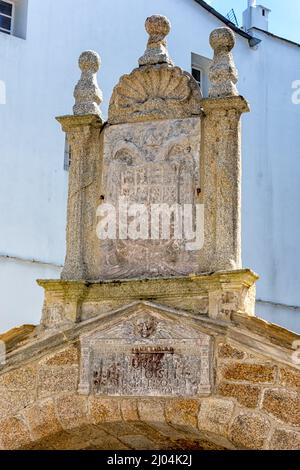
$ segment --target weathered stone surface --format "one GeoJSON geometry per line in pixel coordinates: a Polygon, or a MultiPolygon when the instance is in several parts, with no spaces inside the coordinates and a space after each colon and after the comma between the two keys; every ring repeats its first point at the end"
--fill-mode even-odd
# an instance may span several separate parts
{"type": "Polygon", "coordinates": [[[243,351],[235,347],[228,343],[221,343],[218,348],[218,354],[219,358],[226,359],[243,359],[246,357],[246,353],[243,351]]]}
{"type": "Polygon", "coordinates": [[[13,450],[19,447],[29,444],[31,440],[29,430],[28,428],[21,418],[17,417],[12,417],[0,421],[0,447],[5,450],[13,450]]]}
{"type": "Polygon", "coordinates": [[[296,426],[300,426],[300,394],[298,390],[298,392],[284,389],[265,389],[262,405],[262,409],[278,419],[283,422],[296,426]]]}
{"type": "Polygon", "coordinates": [[[72,365],[74,366],[42,366],[39,371],[38,378],[38,396],[42,398],[53,395],[60,392],[74,391],[77,389],[78,379],[78,366],[72,365]]]}
{"type": "Polygon", "coordinates": [[[155,406],[153,406],[154,404],[153,400],[149,399],[140,399],[138,402],[138,409],[140,418],[142,421],[151,422],[165,422],[164,403],[163,401],[155,400],[155,406]]]}
{"type": "Polygon", "coordinates": [[[31,390],[29,391],[24,389],[16,390],[10,390],[1,386],[0,391],[0,417],[6,417],[4,416],[14,415],[20,410],[34,402],[36,398],[36,390],[31,390]]]}
{"type": "Polygon", "coordinates": [[[108,120],[109,124],[115,124],[162,119],[183,118],[201,114],[201,92],[194,78],[188,73],[174,66],[168,54],[165,37],[170,30],[170,24],[167,18],[159,15],[154,15],[147,19],[145,24],[149,37],[146,51],[139,61],[140,68],[134,69],[131,74],[122,76],[118,84],[114,89],[110,102],[108,120]]]}
{"type": "Polygon", "coordinates": [[[236,398],[239,403],[249,408],[256,408],[258,405],[261,389],[262,388],[250,385],[221,382],[218,387],[218,393],[223,396],[228,397],[236,398]]]}
{"type": "Polygon", "coordinates": [[[300,371],[287,368],[281,368],[279,372],[279,376],[280,384],[285,387],[289,387],[293,388],[300,389],[300,371]]]}
{"type": "Polygon", "coordinates": [[[219,99],[205,99],[201,101],[205,114],[203,130],[202,175],[203,197],[202,201],[206,209],[204,227],[204,244],[200,261],[202,270],[210,271],[238,269],[241,267],[241,237],[240,226],[241,201],[240,197],[241,187],[241,151],[239,142],[240,124],[240,117],[242,113],[249,111],[248,103],[241,96],[219,99]]]}
{"type": "MultiPolygon", "coordinates": [[[[202,100],[198,85],[191,75],[170,64],[166,49],[165,36],[170,28],[167,18],[156,15],[147,19],[146,27],[150,35],[147,50],[140,62],[141,66],[122,78],[114,90],[109,107],[109,124],[119,124],[119,126],[107,126],[99,138],[99,124],[92,120],[90,114],[59,118],[68,134],[72,150],[72,165],[70,169],[67,240],[67,256],[61,279],[80,279],[125,278],[137,276],[173,275],[234,269],[241,268],[240,236],[240,118],[242,113],[248,110],[248,105],[242,97],[236,96],[234,64],[230,52],[234,44],[234,36],[229,28],[221,28],[212,33],[211,42],[215,55],[212,73],[213,88],[220,91],[210,99],[202,100]],[[107,239],[108,248],[100,250],[95,233],[96,210],[101,199],[105,203],[117,202],[108,196],[111,188],[121,194],[119,180],[123,182],[123,196],[128,198],[130,203],[146,203],[183,204],[185,194],[188,204],[196,202],[198,207],[205,205],[204,226],[204,244],[202,248],[202,229],[196,231],[201,237],[198,250],[184,249],[185,241],[180,238],[149,240],[142,235],[133,241],[122,235],[117,240],[107,239]],[[106,173],[106,157],[114,146],[110,159],[115,171],[106,173]],[[200,159],[200,122],[205,136],[201,143],[203,153],[200,159]],[[98,186],[103,173],[106,185],[98,186]],[[109,250],[110,245],[118,245],[116,250],[109,250]],[[128,264],[136,268],[128,272],[128,264]],[[122,134],[123,125],[127,131],[122,134]],[[202,170],[200,176],[199,159],[202,170]],[[205,119],[201,107],[205,110],[205,119]]],[[[220,299],[216,299],[216,309],[224,319],[229,319],[234,311],[248,309],[253,316],[253,287],[244,291],[243,302],[233,291],[223,292],[220,299]]],[[[91,52],[86,52],[82,61],[90,71],[98,61],[91,52]]],[[[71,304],[69,317],[77,322],[80,308],[71,304]]]]}
{"type": "Polygon", "coordinates": [[[167,311],[144,305],[139,305],[129,308],[125,317],[83,336],[81,340],[81,362],[79,392],[85,394],[120,396],[192,396],[207,395],[211,389],[209,362],[211,345],[211,337],[191,327],[184,327],[170,320],[167,315],[167,311]]]}
{"type": "Polygon", "coordinates": [[[141,435],[130,435],[126,436],[122,436],[121,440],[126,444],[129,448],[139,450],[149,450],[158,449],[157,445],[155,443],[145,436],[141,435]]]}
{"type": "Polygon", "coordinates": [[[88,406],[87,398],[73,394],[65,394],[58,397],[55,401],[56,413],[61,424],[63,428],[67,430],[81,426],[85,424],[88,420],[87,416],[88,406]]]}
{"type": "Polygon", "coordinates": [[[19,390],[26,390],[28,393],[36,388],[37,378],[37,368],[35,363],[30,365],[21,367],[10,372],[4,374],[0,376],[0,387],[5,387],[8,391],[19,390]]]}
{"type": "Polygon", "coordinates": [[[165,405],[164,401],[156,399],[154,403],[152,399],[141,399],[138,403],[138,407],[140,419],[153,427],[160,433],[164,436],[171,439],[179,439],[184,437],[184,434],[173,427],[167,424],[165,414],[165,405]]]}
{"type": "Polygon", "coordinates": [[[0,376],[0,417],[14,414],[26,406],[35,401],[36,397],[37,371],[36,364],[25,366],[11,371],[0,376]]]}
{"type": "Polygon", "coordinates": [[[5,342],[5,347],[6,353],[15,348],[29,339],[33,337],[34,332],[37,326],[31,325],[26,324],[19,327],[15,327],[4,333],[0,335],[0,341],[5,342]]]}
{"type": "MultiPolygon", "coordinates": [[[[89,431],[86,436],[86,427],[82,427],[77,429],[79,432],[62,431],[53,435],[48,436],[30,445],[24,446],[24,450],[73,450],[84,449],[90,445],[89,436],[89,431]]],[[[107,435],[105,432],[101,435],[99,429],[97,436],[102,438],[102,436],[107,439],[107,435]]]]}
{"type": "Polygon", "coordinates": [[[215,319],[219,318],[224,319],[224,314],[228,309],[227,296],[223,296],[223,287],[225,283],[228,289],[235,293],[235,302],[239,307],[240,317],[251,315],[245,304],[245,291],[252,288],[258,276],[249,269],[181,277],[164,278],[130,279],[125,282],[113,281],[93,282],[77,281],[41,280],[37,281],[45,290],[45,306],[42,321],[43,326],[53,329],[63,327],[68,321],[70,327],[77,321],[83,321],[89,318],[112,312],[133,302],[150,299],[158,304],[174,308],[178,311],[184,311],[201,315],[208,315],[215,319]],[[60,315],[52,317],[51,310],[57,311],[58,306],[57,299],[60,298],[60,315]],[[70,306],[73,310],[73,318],[70,313],[70,306]]]}
{"type": "Polygon", "coordinates": [[[177,119],[188,118],[194,116],[201,116],[201,93],[199,88],[193,77],[189,73],[184,71],[179,67],[171,67],[165,64],[160,64],[153,66],[149,66],[134,69],[129,75],[123,75],[114,90],[110,101],[108,119],[109,124],[115,124],[132,123],[148,121],[156,121],[164,119],[177,119]]]}
{"type": "Polygon", "coordinates": [[[74,345],[71,346],[53,354],[47,356],[46,359],[41,361],[40,364],[51,366],[77,365],[79,361],[79,357],[78,346],[74,345]]]}
{"type": "MultiPolygon", "coordinates": [[[[168,444],[172,438],[172,436],[170,433],[173,429],[174,434],[173,435],[173,439],[177,439],[179,435],[181,438],[183,434],[177,433],[176,429],[172,427],[165,424],[165,421],[161,422],[156,421],[149,422],[142,420],[134,423],[134,427],[132,426],[130,427],[134,430],[130,434],[144,435],[154,442],[161,441],[162,445],[168,447],[168,444]],[[162,434],[161,431],[165,431],[167,428],[167,435],[163,432],[162,434]]],[[[156,404],[154,401],[153,405],[155,408],[156,404]]],[[[160,408],[160,401],[158,405],[160,408]]]]}
{"type": "Polygon", "coordinates": [[[105,436],[95,440],[87,447],[86,446],[86,450],[130,450],[131,448],[124,443],[108,434],[105,436]]]}
{"type": "Polygon", "coordinates": [[[147,48],[143,56],[139,60],[139,66],[154,65],[160,63],[166,63],[170,65],[174,65],[168,54],[167,46],[166,41],[166,37],[170,31],[171,27],[169,20],[165,16],[157,15],[153,15],[147,18],[145,22],[145,28],[149,36],[147,48]]]}
{"type": "Polygon", "coordinates": [[[238,76],[231,51],[235,44],[235,37],[233,32],[230,28],[222,27],[214,30],[210,36],[210,44],[214,51],[214,55],[213,62],[210,68],[209,77],[211,84],[209,91],[209,98],[218,98],[232,96],[237,96],[238,92],[236,86],[238,76]]]}
{"type": "Polygon", "coordinates": [[[131,204],[141,204],[147,218],[143,225],[144,232],[137,238],[129,236],[129,226],[124,237],[121,233],[123,223],[118,220],[116,226],[116,239],[100,240],[100,253],[101,257],[98,275],[102,278],[134,278],[142,276],[181,275],[198,271],[198,258],[201,242],[195,238],[188,240],[181,228],[180,233],[171,234],[171,208],[178,203],[184,211],[184,204],[196,205],[197,201],[197,187],[199,179],[199,165],[201,126],[199,118],[194,117],[189,119],[164,120],[158,124],[150,123],[124,124],[110,127],[105,129],[101,193],[104,198],[104,207],[109,203],[122,213],[122,218],[129,218],[131,204]],[[162,215],[167,234],[163,240],[159,233],[159,219],[162,215]],[[154,204],[166,204],[165,213],[154,213],[154,204]],[[191,244],[195,244],[195,249],[188,249],[191,244]],[[153,230],[158,230],[157,234],[153,236],[153,230]]]}
{"type": "Polygon", "coordinates": [[[300,432],[297,432],[285,429],[276,429],[273,434],[270,443],[270,450],[300,450],[300,432]]]}
{"type": "Polygon", "coordinates": [[[257,449],[255,450],[263,449],[270,430],[270,424],[267,418],[258,414],[246,414],[242,413],[235,418],[231,426],[230,431],[231,438],[234,444],[241,448],[252,449],[257,449]]]}
{"type": "Polygon", "coordinates": [[[54,404],[52,399],[48,399],[40,402],[24,410],[23,414],[30,430],[32,438],[35,440],[41,439],[49,435],[54,434],[62,430],[62,428],[56,416],[54,404]]]}
{"type": "Polygon", "coordinates": [[[73,108],[74,115],[95,115],[100,116],[101,114],[99,106],[102,101],[102,93],[98,86],[96,74],[99,69],[101,62],[99,55],[93,51],[84,51],[79,58],[79,66],[81,70],[81,77],[74,90],[75,104],[73,108]]]}
{"type": "Polygon", "coordinates": [[[138,403],[136,399],[125,399],[121,401],[121,412],[123,420],[127,422],[134,421],[138,421],[139,419],[137,404],[138,403]]]}
{"type": "Polygon", "coordinates": [[[228,364],[222,368],[222,376],[227,380],[239,381],[243,381],[255,383],[273,383],[275,379],[276,368],[274,366],[266,364],[262,364],[242,363],[235,362],[228,364]]]}
{"type": "Polygon", "coordinates": [[[235,405],[232,401],[218,398],[207,398],[202,401],[198,418],[198,426],[200,430],[208,431],[223,436],[227,436],[229,424],[232,417],[235,405]]]}
{"type": "MultiPolygon", "coordinates": [[[[96,235],[96,210],[99,203],[101,163],[99,159],[100,144],[101,140],[100,132],[103,123],[100,117],[94,113],[86,115],[66,116],[57,118],[67,134],[72,156],[72,164],[69,169],[69,180],[66,239],[67,243],[65,263],[61,275],[61,279],[74,280],[93,278],[94,270],[94,265],[97,261],[95,244],[96,246],[98,241],[96,235]]],[[[51,312],[51,306],[47,306],[47,298],[45,299],[43,319],[44,326],[53,326],[52,316],[61,316],[61,297],[58,297],[55,310],[51,312]]],[[[79,312],[78,307],[71,297],[69,305],[65,306],[65,321],[77,321],[79,312]]],[[[85,295],[83,290],[80,295],[85,295]]]]}
{"type": "Polygon", "coordinates": [[[89,400],[89,413],[91,422],[95,424],[104,422],[117,421],[121,421],[122,419],[119,402],[110,398],[103,398],[91,396],[89,400]]]}
{"type": "Polygon", "coordinates": [[[179,440],[181,439],[177,440],[176,439],[177,449],[184,449],[189,451],[198,450],[198,451],[203,450],[226,450],[226,448],[208,440],[203,439],[195,440],[197,439],[191,440],[193,439],[187,440],[179,440]]]}
{"type": "Polygon", "coordinates": [[[188,428],[197,428],[198,420],[198,413],[200,405],[199,400],[183,399],[175,399],[169,401],[166,403],[165,412],[166,421],[171,423],[173,425],[177,425],[184,426],[188,428]]]}

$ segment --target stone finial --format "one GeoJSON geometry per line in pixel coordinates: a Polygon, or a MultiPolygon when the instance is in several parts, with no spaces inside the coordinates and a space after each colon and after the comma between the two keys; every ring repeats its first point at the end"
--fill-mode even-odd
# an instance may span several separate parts
{"type": "Polygon", "coordinates": [[[73,108],[74,115],[89,115],[89,114],[102,116],[99,106],[102,101],[102,93],[98,86],[96,75],[101,65],[101,60],[99,55],[93,51],[84,51],[79,58],[79,66],[81,70],[81,77],[75,88],[74,92],[75,104],[73,108]]]}
{"type": "Polygon", "coordinates": [[[210,68],[209,77],[211,84],[209,91],[209,98],[221,98],[231,96],[237,96],[238,92],[236,86],[238,79],[238,74],[236,69],[231,51],[235,44],[235,36],[231,29],[224,27],[213,30],[210,36],[210,44],[214,51],[214,55],[213,62],[210,68]]]}
{"type": "Polygon", "coordinates": [[[146,50],[143,56],[139,60],[139,66],[152,65],[164,63],[174,65],[168,53],[167,46],[166,37],[170,31],[171,25],[169,21],[165,16],[158,15],[154,15],[147,18],[145,22],[145,28],[149,36],[146,50]]]}

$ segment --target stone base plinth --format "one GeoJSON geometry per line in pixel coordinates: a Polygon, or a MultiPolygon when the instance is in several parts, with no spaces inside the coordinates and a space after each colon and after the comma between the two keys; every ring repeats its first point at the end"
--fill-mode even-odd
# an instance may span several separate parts
{"type": "Polygon", "coordinates": [[[258,277],[255,273],[248,269],[232,271],[224,271],[211,274],[197,275],[192,275],[185,277],[130,280],[89,282],[85,281],[38,280],[38,284],[45,289],[45,299],[41,323],[44,328],[58,328],[68,324],[80,322],[109,312],[137,301],[152,301],[163,306],[184,310],[195,315],[204,315],[214,319],[230,321],[233,313],[238,313],[248,316],[254,316],[255,296],[255,283],[258,277]]]}

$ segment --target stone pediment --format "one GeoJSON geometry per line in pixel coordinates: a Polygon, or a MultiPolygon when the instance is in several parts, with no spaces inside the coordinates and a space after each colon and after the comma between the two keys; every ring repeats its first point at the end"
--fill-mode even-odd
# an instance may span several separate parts
{"type": "Polygon", "coordinates": [[[149,334],[140,334],[141,338],[162,339],[175,339],[190,338],[192,339],[199,338],[202,334],[203,340],[209,336],[203,333],[193,321],[183,317],[184,312],[147,301],[132,303],[124,306],[105,315],[105,323],[102,315],[98,317],[98,326],[91,331],[82,335],[81,338],[97,339],[111,337],[109,338],[135,340],[139,335],[136,325],[149,320],[156,326],[149,330],[149,334]]]}
{"type": "Polygon", "coordinates": [[[139,303],[131,306],[124,307],[121,312],[116,312],[96,329],[80,337],[81,349],[81,366],[79,392],[85,394],[138,396],[142,395],[155,396],[177,396],[185,394],[189,396],[197,396],[210,393],[211,387],[210,355],[211,345],[211,337],[199,330],[183,318],[174,316],[169,310],[147,303],[139,303]]]}

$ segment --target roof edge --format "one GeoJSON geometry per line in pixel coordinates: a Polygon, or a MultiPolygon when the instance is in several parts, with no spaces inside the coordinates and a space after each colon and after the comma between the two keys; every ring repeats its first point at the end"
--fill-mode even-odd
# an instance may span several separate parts
{"type": "MultiPolygon", "coordinates": [[[[268,31],[261,29],[257,27],[253,27],[250,29],[255,30],[264,33],[269,36],[274,38],[277,39],[281,40],[295,46],[300,47],[300,43],[298,43],[289,39],[285,38],[282,37],[268,31]]],[[[197,1],[198,3],[198,0],[194,0],[197,1]]]]}
{"type": "Polygon", "coordinates": [[[252,36],[241,29],[239,28],[227,18],[205,2],[204,0],[193,0],[197,3],[224,23],[230,28],[237,33],[249,41],[254,38],[252,36]]]}

